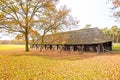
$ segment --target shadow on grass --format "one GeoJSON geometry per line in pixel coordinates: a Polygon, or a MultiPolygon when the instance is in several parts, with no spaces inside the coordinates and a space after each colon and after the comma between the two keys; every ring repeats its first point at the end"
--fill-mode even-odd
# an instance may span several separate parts
{"type": "Polygon", "coordinates": [[[92,58],[99,56],[109,56],[116,55],[116,53],[115,52],[111,54],[109,53],[101,53],[101,55],[97,54],[98,53],[88,52],[81,53],[79,52],[73,52],[67,51],[69,52],[61,51],[63,52],[53,51],[44,51],[40,52],[39,50],[35,50],[31,49],[30,52],[24,52],[24,50],[23,49],[19,49],[19,50],[8,51],[0,52],[1,55],[18,56],[31,56],[40,57],[48,59],[63,60],[81,60],[85,59],[92,58]]]}
{"type": "Polygon", "coordinates": [[[83,60],[84,59],[93,58],[97,56],[110,55],[112,54],[106,54],[102,53],[101,55],[96,54],[98,53],[95,53],[91,52],[93,53],[89,52],[84,53],[74,52],[66,52],[62,51],[64,52],[52,51],[44,51],[40,52],[39,50],[32,50],[29,52],[22,52],[10,54],[13,56],[33,56],[42,57],[48,59],[62,60],[83,60]]]}

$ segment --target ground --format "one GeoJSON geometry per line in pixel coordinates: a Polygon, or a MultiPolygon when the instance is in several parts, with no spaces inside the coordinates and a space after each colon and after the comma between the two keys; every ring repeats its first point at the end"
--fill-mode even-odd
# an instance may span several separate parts
{"type": "Polygon", "coordinates": [[[77,52],[64,52],[48,51],[39,52],[39,50],[31,49],[31,51],[29,52],[24,52],[24,46],[22,45],[17,46],[15,45],[0,45],[0,80],[120,80],[120,55],[118,50],[117,55],[115,52],[111,54],[112,53],[103,53],[100,55],[99,55],[96,53],[85,53],[81,54],[77,52]]]}

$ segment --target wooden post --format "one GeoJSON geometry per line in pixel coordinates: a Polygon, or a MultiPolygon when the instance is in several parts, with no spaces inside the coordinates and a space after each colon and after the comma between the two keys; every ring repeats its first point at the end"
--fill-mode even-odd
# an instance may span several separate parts
{"type": "Polygon", "coordinates": [[[83,44],[81,48],[81,54],[83,52],[84,46],[83,44]]]}
{"type": "Polygon", "coordinates": [[[98,55],[100,52],[100,44],[98,44],[98,46],[96,48],[98,55]]]}
{"type": "Polygon", "coordinates": [[[58,52],[60,52],[60,54],[63,49],[63,45],[58,45],[58,52]]]}
{"type": "Polygon", "coordinates": [[[37,44],[35,44],[35,47],[37,51],[37,44]]]}
{"type": "Polygon", "coordinates": [[[66,45],[64,45],[64,49],[66,52],[66,45]]]}
{"type": "Polygon", "coordinates": [[[56,51],[58,51],[58,45],[55,46],[57,47],[56,51]]]}
{"type": "Polygon", "coordinates": [[[105,45],[101,44],[102,48],[103,53],[104,51],[104,46],[105,45]]]}
{"type": "Polygon", "coordinates": [[[78,51],[82,50],[81,49],[81,46],[79,44],[77,47],[78,51]]]}
{"type": "Polygon", "coordinates": [[[76,51],[76,47],[77,46],[73,45],[73,51],[76,51]]]}
{"type": "Polygon", "coordinates": [[[46,51],[46,45],[44,45],[45,49],[46,51]]]}
{"type": "Polygon", "coordinates": [[[52,50],[52,45],[50,45],[50,50],[52,50]]]}
{"type": "Polygon", "coordinates": [[[74,50],[74,45],[71,45],[70,47],[70,51],[73,52],[74,50]]]}

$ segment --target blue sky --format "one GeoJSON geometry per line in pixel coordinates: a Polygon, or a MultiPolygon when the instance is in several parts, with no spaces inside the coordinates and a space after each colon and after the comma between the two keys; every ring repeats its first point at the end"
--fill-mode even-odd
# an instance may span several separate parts
{"type": "Polygon", "coordinates": [[[62,5],[64,4],[68,6],[68,8],[70,8],[72,10],[71,15],[73,15],[73,16],[78,18],[80,21],[79,28],[81,28],[85,26],[87,24],[91,24],[92,26],[90,27],[97,27],[101,28],[106,27],[112,27],[110,26],[115,25],[119,26],[120,24],[117,23],[119,22],[115,22],[115,20],[112,16],[112,10],[109,8],[112,8],[112,4],[110,3],[111,2],[107,3],[108,0],[60,0],[60,4],[58,5],[62,5]]]}
{"type": "MultiPolygon", "coordinates": [[[[60,0],[59,6],[60,5],[65,5],[69,8],[70,8],[72,12],[71,11],[71,15],[79,19],[80,21],[79,26],[72,29],[78,29],[82,28],[87,24],[91,24],[91,27],[99,27],[97,28],[109,27],[109,29],[112,25],[116,25],[120,27],[120,23],[119,25],[117,21],[116,23],[115,20],[112,16],[111,18],[112,14],[112,10],[110,8],[112,7],[111,3],[105,3],[109,0],[60,0]]],[[[1,37],[0,39],[5,40],[5,39],[10,40],[8,39],[13,39],[13,35],[9,34],[10,35],[1,35],[0,37],[1,37]]]]}

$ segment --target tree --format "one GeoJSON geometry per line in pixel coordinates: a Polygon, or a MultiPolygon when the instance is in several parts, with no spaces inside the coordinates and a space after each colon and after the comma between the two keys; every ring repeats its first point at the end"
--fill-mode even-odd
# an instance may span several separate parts
{"type": "MultiPolygon", "coordinates": [[[[31,43],[38,39],[39,36],[40,38],[40,33],[39,35],[38,31],[30,29],[29,32],[29,39],[30,37],[29,43],[31,43]]],[[[23,40],[25,41],[24,35],[25,36],[24,34],[18,34],[15,36],[15,40],[19,41],[20,40],[24,41],[23,40]]]]}
{"type": "MultiPolygon", "coordinates": [[[[38,26],[37,27],[39,31],[40,29],[43,33],[38,39],[40,42],[41,40],[40,44],[44,43],[44,38],[45,36],[48,32],[51,33],[55,34],[59,31],[65,30],[66,29],[71,27],[69,26],[76,26],[77,25],[79,21],[71,16],[72,15],[69,15],[70,10],[69,9],[68,10],[66,6],[62,6],[60,9],[56,10],[54,9],[50,11],[51,10],[46,10],[45,14],[47,14],[43,17],[42,17],[40,21],[42,23],[37,24],[38,26]]],[[[41,46],[40,49],[43,49],[41,47],[43,46],[41,46]]]]}
{"type": "Polygon", "coordinates": [[[112,8],[114,11],[113,15],[119,22],[120,18],[120,8],[119,10],[120,4],[120,0],[112,0],[113,6],[113,8],[112,8]]]}
{"type": "Polygon", "coordinates": [[[86,24],[84,28],[86,29],[91,27],[91,24],[86,24]]]}
{"type": "MultiPolygon", "coordinates": [[[[120,0],[110,0],[108,1],[112,1],[113,7],[112,6],[113,13],[113,17],[116,18],[117,21],[120,21],[120,8],[119,10],[120,6],[120,0]]],[[[120,32],[118,27],[116,26],[112,26],[111,31],[113,32],[111,32],[113,40],[113,42],[119,42],[119,34],[120,32]]]]}
{"type": "Polygon", "coordinates": [[[120,28],[118,28],[117,31],[117,37],[116,35],[117,39],[116,37],[116,43],[120,43],[120,28]]]}
{"type": "Polygon", "coordinates": [[[112,26],[111,30],[111,34],[113,42],[115,43],[116,42],[117,30],[118,29],[117,26],[112,26]]]}
{"type": "Polygon", "coordinates": [[[102,30],[104,34],[111,36],[111,30],[106,27],[102,29],[100,30],[102,30]]]}
{"type": "Polygon", "coordinates": [[[107,28],[100,29],[102,30],[104,34],[111,36],[112,39],[114,43],[119,43],[120,41],[120,28],[119,27],[114,25],[114,27],[113,25],[110,29],[106,27],[107,28]]]}
{"type": "Polygon", "coordinates": [[[2,28],[6,29],[11,32],[19,32],[25,35],[26,49],[25,51],[29,51],[28,44],[28,40],[29,30],[33,27],[30,25],[35,25],[31,22],[36,20],[38,16],[41,16],[43,12],[47,9],[52,9],[52,7],[56,1],[57,0],[49,1],[51,0],[46,1],[40,0],[1,0],[0,3],[0,8],[1,6],[0,10],[1,10],[0,12],[3,13],[4,17],[2,18],[1,25],[5,27],[2,28]]]}
{"type": "MultiPolygon", "coordinates": [[[[21,34],[24,35],[25,39],[25,45],[26,43],[25,50],[25,51],[29,51],[28,45],[29,43],[29,35],[31,30],[35,31],[33,30],[39,31],[40,29],[44,31],[45,33],[52,29],[54,29],[55,31],[54,25],[59,22],[63,19],[67,20],[66,19],[66,17],[68,14],[65,15],[63,14],[69,11],[63,10],[65,11],[61,10],[61,13],[59,13],[60,11],[57,10],[56,6],[59,1],[60,0],[0,0],[0,12],[2,16],[2,19],[0,20],[0,24],[4,30],[7,30],[9,32],[16,32],[21,34]],[[63,17],[60,21],[59,18],[53,18],[53,20],[52,20],[52,15],[56,14],[56,16],[53,16],[53,17],[57,17],[58,12],[61,16],[58,17],[63,17]],[[54,19],[58,19],[59,20],[54,20],[54,19]]],[[[63,24],[64,23],[59,23],[59,24],[63,24]]],[[[58,24],[56,25],[59,26],[58,24]]],[[[68,24],[67,22],[66,24],[68,24]]]]}

